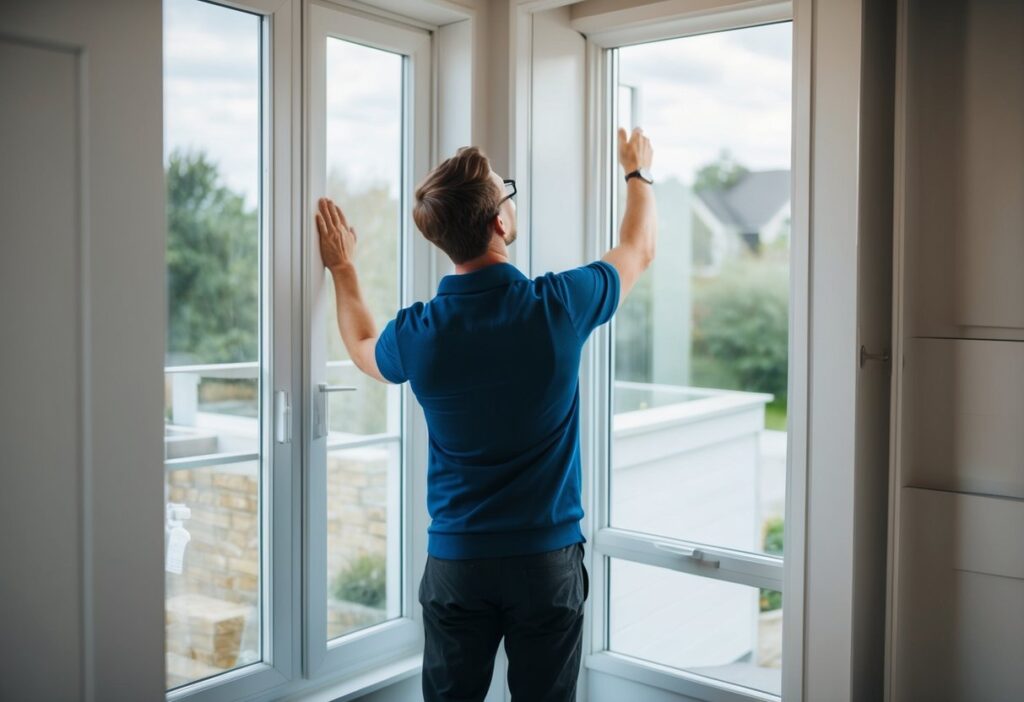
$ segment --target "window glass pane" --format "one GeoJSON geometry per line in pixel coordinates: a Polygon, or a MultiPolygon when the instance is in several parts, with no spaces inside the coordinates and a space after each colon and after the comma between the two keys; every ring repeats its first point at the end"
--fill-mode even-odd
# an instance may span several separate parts
{"type": "MultiPolygon", "coordinates": [[[[327,383],[357,388],[353,391],[332,393],[328,397],[327,519],[327,593],[328,640],[400,614],[400,587],[398,490],[401,484],[401,389],[366,378],[350,361],[337,329],[334,286],[327,284],[327,383]],[[389,435],[392,439],[355,449],[330,449],[370,435],[389,435]]],[[[331,37],[326,40],[326,194],[337,202],[358,234],[356,258],[363,295],[380,331],[398,310],[401,279],[401,223],[403,159],[403,56],[331,37]]]]}
{"type": "Polygon", "coordinates": [[[782,601],[780,593],[616,559],[610,559],[610,650],[645,660],[774,694],[781,695],[782,601]]]}
{"type": "Polygon", "coordinates": [[[399,616],[400,553],[399,520],[400,499],[398,474],[400,467],[399,442],[393,441],[355,448],[329,450],[327,460],[327,575],[328,579],[327,634],[329,639],[399,616]]]}
{"type": "MultiPolygon", "coordinates": [[[[261,660],[260,635],[260,482],[258,461],[167,471],[167,498],[170,503],[188,505],[188,518],[180,520],[189,535],[180,574],[168,571],[166,581],[166,606],[167,684],[170,688],[214,675],[241,665],[261,660]]],[[[174,548],[169,542],[168,557],[174,557],[174,548]]]]}
{"type": "MultiPolygon", "coordinates": [[[[658,257],[616,316],[612,435],[611,519],[613,526],[756,552],[781,553],[786,469],[790,187],[791,23],[782,23],[619,48],[618,117],[623,127],[642,126],[655,148],[654,172],[659,224],[658,257]]],[[[624,208],[624,183],[616,178],[618,213],[624,208]]]]}
{"type": "Polygon", "coordinates": [[[260,364],[261,138],[261,17],[197,0],[164,0],[164,76],[165,158],[167,193],[167,341],[165,381],[166,541],[167,688],[173,688],[261,659],[261,547],[260,364]]]}

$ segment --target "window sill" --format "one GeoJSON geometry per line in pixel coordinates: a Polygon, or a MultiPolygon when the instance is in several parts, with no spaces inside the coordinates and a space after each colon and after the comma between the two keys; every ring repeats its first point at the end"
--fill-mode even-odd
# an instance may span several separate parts
{"type": "Polygon", "coordinates": [[[417,654],[378,667],[340,682],[334,683],[300,695],[288,698],[289,702],[344,702],[355,699],[417,674],[422,670],[422,654],[417,654]]]}

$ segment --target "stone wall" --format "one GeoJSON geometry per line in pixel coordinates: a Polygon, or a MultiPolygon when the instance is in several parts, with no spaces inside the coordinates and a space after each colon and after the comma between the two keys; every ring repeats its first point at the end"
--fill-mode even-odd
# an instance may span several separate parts
{"type": "Polygon", "coordinates": [[[259,489],[258,464],[253,462],[214,467],[170,471],[167,475],[167,501],[186,504],[192,515],[183,524],[192,537],[185,551],[183,573],[166,573],[166,631],[168,688],[259,659],[259,489]]]}
{"type": "Polygon", "coordinates": [[[377,446],[333,452],[327,458],[327,580],[330,605],[328,609],[328,637],[332,638],[383,620],[385,612],[381,609],[337,600],[332,591],[338,577],[361,556],[374,556],[386,563],[387,551],[387,518],[389,464],[398,459],[397,447],[377,446]]]}
{"type": "MultiPolygon", "coordinates": [[[[258,462],[172,471],[167,474],[166,501],[184,504],[191,509],[191,518],[183,522],[192,537],[185,552],[183,574],[166,573],[168,688],[173,687],[259,659],[259,579],[260,551],[258,462]]],[[[363,447],[331,453],[327,463],[327,530],[328,634],[330,638],[385,620],[385,609],[335,599],[331,590],[336,578],[360,556],[371,555],[386,561],[389,464],[398,458],[397,447],[363,447]]]]}

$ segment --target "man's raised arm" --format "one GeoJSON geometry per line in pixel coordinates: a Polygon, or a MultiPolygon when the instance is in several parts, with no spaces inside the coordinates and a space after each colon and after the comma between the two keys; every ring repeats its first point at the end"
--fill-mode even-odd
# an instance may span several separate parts
{"type": "MultiPolygon", "coordinates": [[[[620,304],[654,259],[657,224],[653,186],[640,177],[632,177],[627,182],[627,193],[626,206],[620,229],[619,243],[604,256],[603,260],[611,264],[617,269],[620,280],[620,304]]],[[[627,140],[625,129],[619,128],[617,135],[619,160],[625,174],[642,169],[649,169],[652,163],[653,151],[649,141],[640,128],[635,128],[627,140]]]]}
{"type": "Polygon", "coordinates": [[[357,239],[354,228],[349,226],[342,211],[329,198],[320,198],[316,218],[322,261],[331,272],[336,294],[337,322],[343,342],[354,363],[364,373],[382,382],[386,382],[377,365],[375,351],[378,334],[371,314],[362,297],[354,263],[355,248],[357,239]]]}

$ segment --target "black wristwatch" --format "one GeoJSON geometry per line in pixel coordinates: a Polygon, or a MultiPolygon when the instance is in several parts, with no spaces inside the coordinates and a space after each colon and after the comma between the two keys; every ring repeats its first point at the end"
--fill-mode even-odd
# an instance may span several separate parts
{"type": "Polygon", "coordinates": [[[649,184],[653,184],[653,178],[647,168],[640,168],[625,175],[625,179],[627,183],[630,179],[635,177],[640,179],[649,184]]]}

